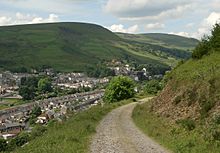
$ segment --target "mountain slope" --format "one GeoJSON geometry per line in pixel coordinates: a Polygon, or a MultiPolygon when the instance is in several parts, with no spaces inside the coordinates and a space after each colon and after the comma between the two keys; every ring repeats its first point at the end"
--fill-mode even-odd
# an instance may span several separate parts
{"type": "Polygon", "coordinates": [[[212,35],[205,40],[202,40],[195,49],[193,53],[193,58],[174,69],[167,77],[168,81],[168,84],[162,93],[157,97],[153,106],[155,111],[176,120],[188,118],[195,120],[207,119],[211,122],[209,119],[213,118],[216,114],[220,116],[220,76],[220,45],[219,47],[220,39],[220,26],[218,23],[212,31],[212,35]]]}
{"type": "Polygon", "coordinates": [[[173,66],[177,63],[176,59],[186,59],[190,57],[191,57],[191,50],[197,45],[199,41],[195,39],[191,38],[188,38],[175,35],[157,33],[141,34],[135,34],[137,35],[131,34],[118,33],[116,34],[127,42],[127,43],[132,44],[132,48],[133,50],[142,54],[149,57],[162,61],[167,64],[173,66]]]}
{"type": "Polygon", "coordinates": [[[133,117],[137,125],[146,133],[174,152],[183,153],[189,152],[192,153],[197,153],[201,152],[206,153],[219,153],[220,147],[220,72],[220,24],[217,24],[212,31],[210,36],[202,40],[193,51],[192,59],[181,63],[164,78],[164,82],[168,82],[161,93],[149,103],[145,103],[144,105],[140,105],[134,110],[133,117]]]}
{"type": "MultiPolygon", "coordinates": [[[[171,65],[171,63],[176,62],[177,56],[173,55],[172,57],[168,56],[162,58],[155,53],[146,54],[140,48],[139,52],[135,50],[136,45],[118,36],[106,29],[98,25],[82,23],[53,23],[49,24],[24,25],[0,27],[0,68],[3,69],[15,70],[20,69],[23,67],[28,68],[36,68],[44,66],[52,67],[57,70],[62,71],[83,71],[86,65],[94,65],[102,61],[111,61],[112,59],[121,60],[126,60],[129,62],[133,62],[141,64],[146,64],[171,65]]],[[[184,55],[178,58],[185,58],[185,55],[184,55]]],[[[147,44],[142,44],[143,48],[147,44]]],[[[169,51],[173,52],[171,48],[169,51]]]]}

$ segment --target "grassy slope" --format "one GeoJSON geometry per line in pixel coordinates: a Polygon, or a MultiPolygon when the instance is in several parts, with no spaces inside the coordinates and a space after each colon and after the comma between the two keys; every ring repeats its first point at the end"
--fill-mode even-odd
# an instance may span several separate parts
{"type": "Polygon", "coordinates": [[[131,60],[136,61],[140,63],[159,63],[159,61],[152,60],[148,58],[132,54],[114,46],[113,44],[122,40],[116,35],[100,26],[91,24],[77,23],[55,23],[53,24],[22,25],[16,26],[0,27],[0,61],[1,67],[7,68],[11,68],[24,66],[29,67],[36,67],[44,65],[52,66],[54,68],[61,71],[82,70],[86,64],[94,64],[100,62],[101,60],[122,59],[128,58],[131,60]]]}
{"type": "Polygon", "coordinates": [[[48,131],[43,135],[35,139],[28,144],[23,147],[16,150],[15,153],[87,153],[89,148],[89,144],[91,139],[91,137],[96,131],[96,127],[103,117],[109,112],[113,109],[122,105],[132,102],[132,100],[127,100],[118,103],[112,104],[107,104],[102,107],[100,106],[96,106],[86,111],[81,112],[71,117],[66,121],[62,124],[60,123],[56,123],[51,126],[48,127],[48,131]]]}
{"type": "MultiPolygon", "coordinates": [[[[145,48],[146,44],[144,42],[150,40],[156,43],[156,40],[149,38],[150,39],[144,38],[142,43],[135,44],[123,38],[118,37],[117,35],[102,27],[94,24],[76,23],[53,23],[51,24],[25,25],[0,27],[0,68],[11,69],[24,66],[29,68],[34,67],[39,67],[43,65],[51,66],[57,70],[64,71],[74,71],[72,70],[81,71],[88,64],[93,65],[103,60],[107,61],[114,59],[127,59],[130,61],[134,61],[145,64],[151,63],[158,64],[162,63],[171,65],[176,59],[165,59],[147,52],[145,48]]],[[[156,46],[148,46],[148,49],[156,46]]],[[[169,39],[170,42],[173,41],[169,39]]]]}
{"type": "Polygon", "coordinates": [[[217,142],[209,142],[205,141],[204,136],[205,136],[205,132],[211,132],[201,126],[197,127],[196,129],[192,131],[188,131],[181,126],[180,126],[176,124],[171,124],[169,119],[168,119],[164,117],[160,117],[153,112],[152,113],[151,106],[152,104],[148,102],[148,103],[143,104],[136,107],[135,108],[132,116],[136,125],[146,134],[151,137],[156,141],[173,152],[176,153],[219,153],[220,147],[219,143],[217,142]]]}
{"type": "MultiPolygon", "coordinates": [[[[175,63],[176,59],[182,58],[186,58],[190,57],[191,53],[191,50],[195,47],[198,42],[198,40],[189,38],[187,38],[175,35],[163,34],[158,33],[148,34],[135,34],[137,35],[129,34],[117,33],[117,35],[123,39],[128,43],[131,45],[127,45],[127,48],[131,50],[137,54],[140,54],[147,57],[154,59],[159,60],[167,64],[172,65],[172,63],[175,63]]],[[[125,44],[124,47],[126,46],[125,44]]]]}
{"type": "MultiPolygon", "coordinates": [[[[220,109],[220,102],[219,104],[220,96],[220,77],[219,79],[220,71],[220,53],[216,52],[204,57],[199,60],[190,60],[174,69],[171,74],[168,75],[168,84],[165,88],[152,103],[148,103],[142,106],[138,106],[135,110],[133,116],[136,123],[142,130],[167,147],[175,152],[184,152],[196,153],[200,152],[209,153],[218,153],[220,149],[220,109]],[[190,131],[184,128],[184,124],[175,121],[185,121],[192,121],[196,128],[190,131]]],[[[190,127],[190,124],[186,125],[190,127]]]]}
{"type": "Polygon", "coordinates": [[[164,45],[163,46],[178,48],[187,49],[193,49],[198,42],[199,41],[193,38],[188,38],[180,36],[169,34],[154,33],[150,33],[148,34],[143,34],[142,36],[149,39],[153,41],[152,43],[158,44],[157,43],[164,45]]]}

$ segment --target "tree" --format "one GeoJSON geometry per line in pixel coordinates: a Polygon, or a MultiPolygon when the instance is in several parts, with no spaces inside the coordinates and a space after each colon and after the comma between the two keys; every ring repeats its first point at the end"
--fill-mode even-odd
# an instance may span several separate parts
{"type": "Polygon", "coordinates": [[[38,91],[43,92],[41,93],[51,92],[52,90],[52,84],[49,78],[43,78],[39,80],[38,85],[38,91]]]}
{"type": "Polygon", "coordinates": [[[20,94],[23,98],[23,100],[30,100],[34,99],[36,90],[34,87],[30,86],[21,86],[19,89],[19,96],[20,94]]]}
{"type": "Polygon", "coordinates": [[[95,67],[93,66],[87,66],[86,68],[86,72],[87,76],[91,77],[100,78],[106,77],[109,76],[115,76],[115,74],[114,70],[110,70],[112,69],[106,67],[102,65],[96,65],[95,67]]]}
{"type": "Polygon", "coordinates": [[[25,100],[30,100],[34,99],[37,86],[39,78],[35,77],[23,77],[25,78],[21,78],[21,83],[19,87],[19,93],[23,98],[25,100]]]}
{"type": "Polygon", "coordinates": [[[41,115],[42,112],[40,107],[39,106],[35,106],[32,110],[31,114],[32,118],[36,118],[37,116],[41,115]]]}
{"type": "Polygon", "coordinates": [[[135,85],[133,80],[131,78],[123,76],[117,76],[112,79],[106,89],[104,97],[104,101],[112,103],[115,102],[126,99],[133,97],[135,93],[134,89],[135,85]]]}
{"type": "Polygon", "coordinates": [[[220,24],[218,23],[216,23],[211,32],[211,36],[202,38],[201,42],[197,45],[192,54],[192,58],[197,59],[203,58],[201,57],[204,55],[206,55],[214,51],[220,51],[220,24]]]}

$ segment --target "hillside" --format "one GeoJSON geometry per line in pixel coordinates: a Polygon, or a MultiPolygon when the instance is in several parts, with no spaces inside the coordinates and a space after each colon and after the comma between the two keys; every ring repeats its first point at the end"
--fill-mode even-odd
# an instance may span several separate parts
{"type": "Polygon", "coordinates": [[[168,84],[164,90],[155,101],[154,106],[155,110],[161,114],[168,116],[176,120],[179,119],[190,118],[194,120],[198,120],[206,118],[210,118],[214,117],[215,113],[220,113],[220,94],[219,96],[220,88],[220,77],[219,79],[220,71],[220,38],[220,25],[216,23],[216,25],[212,31],[212,36],[205,38],[198,44],[193,53],[193,58],[175,68],[167,77],[168,84]]]}
{"type": "MultiPolygon", "coordinates": [[[[22,25],[16,26],[6,26],[0,27],[0,68],[2,69],[17,70],[23,68],[36,68],[44,66],[52,67],[59,71],[83,71],[86,65],[94,65],[102,61],[111,61],[112,59],[125,60],[129,62],[134,62],[144,64],[152,64],[165,65],[173,63],[176,63],[176,56],[168,57],[170,56],[160,57],[154,53],[146,54],[144,53],[145,49],[141,49],[147,44],[142,44],[140,50],[136,51],[137,46],[118,36],[106,29],[98,25],[81,23],[52,23],[50,24],[22,25]]],[[[189,57],[188,53],[183,52],[184,56],[178,57],[181,58],[189,57]]],[[[180,51],[178,50],[174,52],[180,51]]]]}
{"type": "Polygon", "coordinates": [[[175,153],[197,153],[201,152],[206,153],[219,153],[220,147],[220,76],[220,32],[220,24],[216,24],[210,36],[202,39],[202,40],[193,51],[192,59],[181,63],[173,70],[167,74],[163,81],[166,85],[164,89],[151,101],[137,107],[135,109],[133,113],[133,118],[137,126],[150,136],[175,153]]]}
{"type": "Polygon", "coordinates": [[[197,45],[199,41],[195,39],[191,38],[188,38],[180,36],[168,34],[155,33],[143,34],[128,34],[118,33],[116,34],[127,42],[127,43],[132,44],[132,48],[133,50],[143,54],[143,55],[162,61],[167,64],[174,66],[173,62],[175,63],[176,59],[186,59],[190,57],[191,57],[191,52],[193,48],[197,45]]]}

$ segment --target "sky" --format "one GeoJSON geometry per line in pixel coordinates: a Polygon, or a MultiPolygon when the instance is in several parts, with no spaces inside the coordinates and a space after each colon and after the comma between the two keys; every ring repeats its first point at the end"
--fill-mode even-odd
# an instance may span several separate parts
{"type": "Polygon", "coordinates": [[[147,0],[0,0],[0,26],[10,25],[27,24],[58,22],[82,22],[98,24],[114,32],[135,33],[167,33],[196,38],[200,39],[203,35],[208,35],[214,24],[220,22],[220,0],[147,0]]]}

